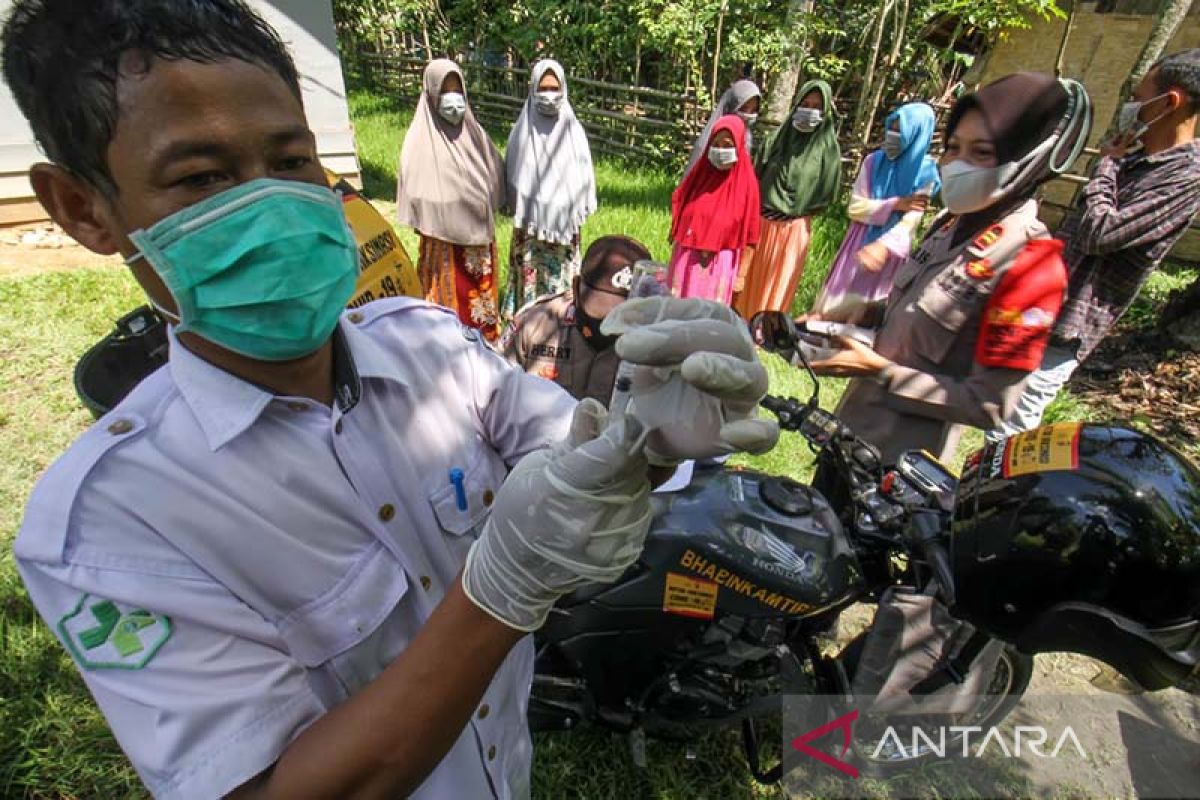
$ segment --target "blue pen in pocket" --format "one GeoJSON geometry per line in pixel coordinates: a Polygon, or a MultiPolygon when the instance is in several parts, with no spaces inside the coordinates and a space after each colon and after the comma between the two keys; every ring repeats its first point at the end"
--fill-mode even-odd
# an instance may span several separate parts
{"type": "Polygon", "coordinates": [[[456,467],[449,470],[449,479],[454,488],[455,492],[456,505],[459,511],[466,511],[468,507],[467,498],[464,483],[464,473],[462,469],[456,467]]]}

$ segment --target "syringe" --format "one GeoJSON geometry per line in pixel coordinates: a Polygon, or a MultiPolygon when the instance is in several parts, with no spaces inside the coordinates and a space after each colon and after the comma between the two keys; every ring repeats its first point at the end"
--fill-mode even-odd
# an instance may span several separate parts
{"type": "MultiPolygon", "coordinates": [[[[667,283],[667,264],[643,259],[634,264],[628,299],[633,299],[669,295],[667,283]]],[[[633,375],[636,369],[636,364],[621,361],[618,367],[609,406],[610,415],[624,414],[629,402],[633,375]]]]}

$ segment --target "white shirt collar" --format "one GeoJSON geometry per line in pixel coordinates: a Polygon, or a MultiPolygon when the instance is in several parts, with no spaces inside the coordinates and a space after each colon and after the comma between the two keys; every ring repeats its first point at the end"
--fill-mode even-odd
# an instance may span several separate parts
{"type": "MultiPolygon", "coordinates": [[[[198,421],[212,450],[217,450],[249,428],[276,396],[268,390],[236,376],[214,365],[191,351],[178,340],[173,325],[168,325],[168,336],[170,344],[169,367],[173,380],[198,421]]],[[[339,364],[342,379],[356,402],[361,392],[359,377],[384,379],[407,384],[400,359],[392,356],[366,333],[344,319],[339,324],[346,347],[347,364],[339,364]]]]}

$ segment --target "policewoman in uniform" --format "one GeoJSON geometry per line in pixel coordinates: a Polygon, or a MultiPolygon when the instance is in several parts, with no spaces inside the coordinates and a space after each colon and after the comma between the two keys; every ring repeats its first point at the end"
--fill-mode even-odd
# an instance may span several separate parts
{"type": "MultiPolygon", "coordinates": [[[[511,367],[450,311],[409,297],[380,300],[346,312],[357,273],[357,251],[338,196],[327,186],[304,113],[296,68],[277,34],[240,1],[17,0],[4,27],[4,78],[51,161],[31,167],[30,182],[53,219],[90,250],[123,255],[142,288],[170,322],[170,359],[82,436],[37,482],[14,545],[15,561],[32,601],[75,664],[121,746],[153,796],[165,798],[506,798],[528,796],[531,744],[525,717],[533,658],[531,637],[560,595],[587,583],[613,581],[636,559],[651,518],[644,426],[633,416],[607,420],[604,409],[511,367]]],[[[707,305],[667,306],[654,297],[625,314],[620,348],[630,363],[673,363],[689,354],[710,377],[684,388],[721,405],[734,426],[713,437],[721,450],[771,447],[778,430],[740,414],[766,391],[766,375],[741,327],[702,319],[723,334],[699,347],[696,326],[676,314],[706,315],[707,305]],[[666,334],[655,319],[677,322],[666,334]]]]}
{"type": "Polygon", "coordinates": [[[615,338],[601,333],[599,327],[610,311],[627,298],[633,276],[632,266],[638,260],[651,258],[644,245],[628,237],[613,235],[599,238],[587,249],[579,275],[573,279],[572,290],[542,297],[519,313],[502,339],[502,350],[506,358],[527,372],[556,382],[576,399],[593,398],[608,405],[620,360],[614,348],[615,338]]]}
{"type": "Polygon", "coordinates": [[[884,463],[893,463],[903,450],[925,448],[946,462],[953,456],[963,425],[992,429],[1009,414],[1030,371],[1038,367],[1067,285],[1061,248],[1037,217],[1036,189],[1046,180],[1067,170],[1081,151],[1091,127],[1090,102],[1081,84],[1036,73],[1008,75],[959,100],[949,116],[940,168],[944,211],[936,218],[920,246],[899,270],[892,293],[867,316],[882,321],[873,348],[845,339],[841,353],[812,365],[819,373],[853,378],[836,412],[860,436],[880,448],[884,463]]]}

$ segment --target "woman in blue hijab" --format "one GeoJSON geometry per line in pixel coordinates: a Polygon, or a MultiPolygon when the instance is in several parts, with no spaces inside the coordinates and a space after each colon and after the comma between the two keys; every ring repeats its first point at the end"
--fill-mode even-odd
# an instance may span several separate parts
{"type": "Polygon", "coordinates": [[[884,146],[865,158],[855,183],[848,209],[851,224],[813,309],[824,318],[856,322],[860,308],[889,295],[897,268],[908,256],[915,230],[923,215],[929,197],[941,189],[936,164],[928,154],[935,126],[934,110],[926,103],[910,103],[899,108],[886,118],[884,146]]]}

